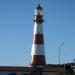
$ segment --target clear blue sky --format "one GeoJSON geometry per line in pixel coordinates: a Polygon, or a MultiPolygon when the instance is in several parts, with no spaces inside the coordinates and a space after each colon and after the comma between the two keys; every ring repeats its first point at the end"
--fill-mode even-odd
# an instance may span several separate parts
{"type": "MultiPolygon", "coordinates": [[[[34,9],[37,3],[37,0],[0,0],[0,65],[13,66],[24,66],[28,64],[29,64],[30,60],[30,56],[32,44],[32,39],[34,23],[33,24],[34,13],[34,9]]],[[[57,64],[58,62],[58,55],[59,47],[64,41],[64,46],[61,47],[61,53],[60,51],[61,57],[61,63],[68,62],[72,62],[73,59],[75,59],[75,0],[40,0],[40,2],[44,9],[44,18],[45,22],[43,24],[44,32],[45,46],[45,50],[46,60],[47,64],[57,64]]]]}

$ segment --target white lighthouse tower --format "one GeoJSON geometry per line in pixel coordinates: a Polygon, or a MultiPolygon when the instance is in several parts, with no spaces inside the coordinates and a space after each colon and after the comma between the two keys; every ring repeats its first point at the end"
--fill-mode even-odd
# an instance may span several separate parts
{"type": "Polygon", "coordinates": [[[42,26],[43,22],[43,8],[39,5],[41,4],[38,4],[35,10],[34,23],[34,28],[33,37],[33,41],[31,53],[31,57],[30,66],[34,66],[32,65],[39,66],[44,66],[46,64],[45,55],[44,41],[43,30],[43,26],[42,28],[43,24],[42,26]]]}

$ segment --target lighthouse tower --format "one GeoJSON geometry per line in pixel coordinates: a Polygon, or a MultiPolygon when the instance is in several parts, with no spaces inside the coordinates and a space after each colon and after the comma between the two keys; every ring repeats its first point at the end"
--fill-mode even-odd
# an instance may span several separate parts
{"type": "Polygon", "coordinates": [[[34,28],[33,37],[33,41],[31,53],[31,57],[30,66],[34,66],[32,65],[39,66],[44,66],[46,64],[45,55],[44,41],[43,30],[43,24],[42,26],[43,22],[43,9],[40,5],[39,3],[35,9],[34,22],[34,28]]]}

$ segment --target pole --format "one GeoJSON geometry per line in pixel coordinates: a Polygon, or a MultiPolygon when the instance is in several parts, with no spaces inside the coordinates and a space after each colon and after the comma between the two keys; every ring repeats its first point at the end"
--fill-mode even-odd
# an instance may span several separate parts
{"type": "Polygon", "coordinates": [[[60,45],[59,47],[59,66],[60,64],[60,45]]]}
{"type": "MultiPolygon", "coordinates": [[[[59,70],[60,68],[60,60],[61,62],[60,58],[61,58],[60,54],[60,50],[61,48],[64,44],[63,42],[59,47],[59,70]]],[[[58,71],[58,75],[60,75],[60,71],[58,71]]]]}
{"type": "Polygon", "coordinates": [[[61,47],[65,44],[63,42],[59,47],[59,66],[60,64],[60,60],[61,62],[60,58],[61,56],[60,55],[60,51],[61,47]]]}
{"type": "Polygon", "coordinates": [[[37,0],[37,1],[39,5],[39,0],[37,0]]]}

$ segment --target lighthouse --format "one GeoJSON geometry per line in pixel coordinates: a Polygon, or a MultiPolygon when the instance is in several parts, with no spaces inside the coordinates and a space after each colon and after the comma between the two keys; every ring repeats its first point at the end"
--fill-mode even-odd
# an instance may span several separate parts
{"type": "Polygon", "coordinates": [[[31,55],[30,66],[34,66],[32,65],[39,66],[45,66],[46,62],[45,57],[45,52],[44,41],[43,28],[43,20],[44,22],[43,17],[43,9],[40,5],[39,3],[35,9],[34,21],[33,19],[34,23],[34,26],[33,39],[32,47],[31,51],[31,55]]]}

